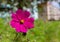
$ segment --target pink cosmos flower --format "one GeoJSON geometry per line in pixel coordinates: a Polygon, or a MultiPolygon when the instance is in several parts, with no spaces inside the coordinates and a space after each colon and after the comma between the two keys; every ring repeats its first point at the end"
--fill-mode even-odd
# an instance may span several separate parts
{"type": "Polygon", "coordinates": [[[19,9],[15,12],[17,13],[12,13],[12,19],[10,23],[13,28],[15,28],[16,32],[21,32],[25,33],[29,30],[27,29],[30,29],[34,27],[34,18],[30,17],[29,18],[30,14],[29,12],[24,10],[19,9]]]}

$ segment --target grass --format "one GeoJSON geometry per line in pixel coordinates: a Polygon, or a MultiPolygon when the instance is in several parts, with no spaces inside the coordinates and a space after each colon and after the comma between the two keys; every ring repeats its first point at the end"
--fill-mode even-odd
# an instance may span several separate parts
{"type": "MultiPolygon", "coordinates": [[[[60,21],[49,21],[45,22],[42,20],[36,20],[35,23],[35,27],[33,29],[29,30],[26,36],[24,36],[20,35],[19,39],[20,40],[15,42],[59,42],[60,42],[60,21]]],[[[14,40],[16,33],[14,29],[10,27],[12,26],[9,25],[9,23],[6,23],[8,22],[4,19],[0,19],[0,42],[14,42],[13,40],[14,40]]]]}

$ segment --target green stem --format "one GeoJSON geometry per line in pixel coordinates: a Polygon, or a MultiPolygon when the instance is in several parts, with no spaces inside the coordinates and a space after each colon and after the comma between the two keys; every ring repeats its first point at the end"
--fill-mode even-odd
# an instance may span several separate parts
{"type": "Polygon", "coordinates": [[[21,34],[20,33],[16,33],[16,35],[13,41],[14,42],[22,42],[21,38],[21,34]]]}

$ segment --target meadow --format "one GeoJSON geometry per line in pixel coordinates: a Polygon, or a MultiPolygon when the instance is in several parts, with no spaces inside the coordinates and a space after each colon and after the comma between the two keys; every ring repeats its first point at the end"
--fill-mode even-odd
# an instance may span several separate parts
{"type": "MultiPolygon", "coordinates": [[[[45,22],[42,20],[36,20],[35,23],[35,27],[32,29],[28,31],[26,36],[23,36],[21,33],[19,36],[18,41],[15,42],[60,42],[60,21],[49,21],[45,22]]],[[[16,37],[15,38],[16,34],[16,33],[14,29],[10,26],[7,20],[0,18],[0,42],[14,42],[14,40],[16,37]]],[[[10,21],[10,20],[9,19],[9,21],[10,21]]]]}

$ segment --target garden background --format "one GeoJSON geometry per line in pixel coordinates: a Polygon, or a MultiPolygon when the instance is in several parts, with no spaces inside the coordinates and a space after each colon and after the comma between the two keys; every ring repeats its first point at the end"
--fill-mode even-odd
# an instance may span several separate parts
{"type": "MultiPolygon", "coordinates": [[[[19,35],[19,37],[16,42],[60,42],[60,21],[45,21],[43,19],[36,19],[34,23],[35,24],[35,27],[34,28],[28,31],[26,36],[22,36],[22,34],[19,35]]],[[[2,14],[0,15],[0,42],[14,42],[15,40],[14,39],[16,38],[15,36],[16,36],[16,33],[15,30],[10,26],[10,23],[9,23],[11,19],[11,16],[10,16],[11,14],[10,14],[10,11],[12,10],[12,8],[9,7],[5,8],[4,5],[2,5],[3,7],[0,7],[0,14],[2,14]],[[6,15],[6,14],[8,14],[6,15]],[[3,11],[4,10],[4,11],[3,11]]],[[[24,7],[24,4],[25,4],[26,7],[30,7],[31,6],[30,1],[27,1],[26,4],[24,3],[25,1],[23,2],[24,4],[23,4],[24,7]],[[29,4],[30,4],[30,5],[29,4]]],[[[13,0],[12,3],[9,1],[8,4],[10,4],[12,7],[14,7],[14,9],[13,9],[14,11],[17,9],[15,8],[16,6],[14,6],[12,5],[13,4],[13,0]],[[15,10],[14,9],[15,9],[15,10]]],[[[21,5],[19,4],[20,6],[19,7],[21,6],[21,7],[23,7],[21,6],[22,5],[22,2],[21,5]]],[[[4,3],[5,1],[2,1],[4,3]]],[[[14,1],[14,4],[16,1],[14,1]]],[[[32,12],[33,13],[33,12],[32,12]]]]}

